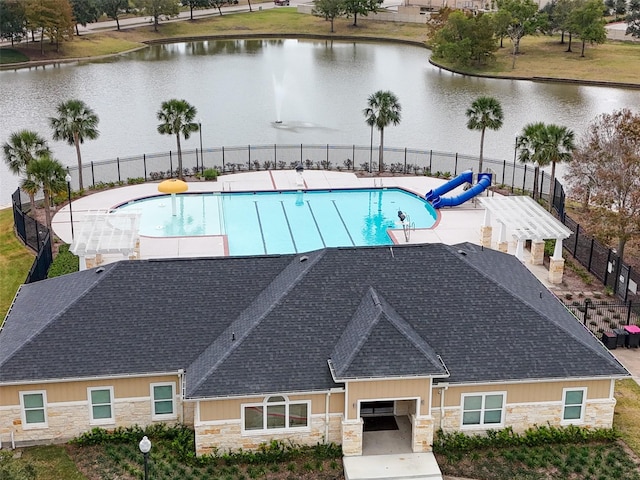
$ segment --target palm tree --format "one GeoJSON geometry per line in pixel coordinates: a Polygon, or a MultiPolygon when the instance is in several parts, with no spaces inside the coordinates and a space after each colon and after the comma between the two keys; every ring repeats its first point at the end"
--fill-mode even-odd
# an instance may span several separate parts
{"type": "Polygon", "coordinates": [[[555,193],[555,176],[556,164],[571,160],[573,152],[575,148],[574,138],[575,138],[574,132],[566,127],[553,124],[546,124],[540,122],[529,124],[524,127],[522,135],[518,139],[518,148],[520,152],[519,158],[521,162],[536,162],[539,166],[544,167],[551,165],[551,169],[550,182],[551,182],[549,208],[551,210],[555,193]]]}
{"type": "MultiPolygon", "coordinates": [[[[25,129],[11,134],[9,141],[4,143],[2,147],[4,159],[11,172],[17,175],[27,176],[27,165],[36,158],[44,154],[50,153],[50,150],[45,139],[41,137],[38,133],[25,129]]],[[[31,207],[34,208],[34,199],[35,193],[24,189],[29,195],[31,207]]]]}
{"type": "Polygon", "coordinates": [[[50,208],[52,195],[66,191],[65,171],[61,163],[53,158],[49,153],[45,153],[29,163],[27,170],[28,177],[23,183],[23,187],[33,190],[39,189],[43,191],[46,224],[51,232],[51,215],[50,208]]]}
{"type": "Polygon", "coordinates": [[[497,130],[502,127],[504,116],[502,107],[499,101],[492,97],[486,97],[482,96],[473,101],[470,108],[466,112],[466,116],[468,117],[467,128],[471,130],[480,130],[481,132],[479,162],[478,169],[478,173],[482,173],[483,161],[483,154],[485,134],[486,129],[497,130]]]}
{"type": "Polygon", "coordinates": [[[162,134],[176,135],[178,155],[178,178],[182,180],[183,178],[182,156],[180,139],[181,135],[184,136],[185,140],[189,139],[191,133],[199,131],[199,124],[193,121],[197,113],[197,109],[184,100],[172,99],[162,103],[161,108],[157,113],[157,119],[164,123],[158,124],[157,131],[162,134]]]}
{"type": "Polygon", "coordinates": [[[379,173],[384,171],[383,157],[384,143],[384,128],[391,124],[398,125],[401,119],[401,106],[396,95],[390,91],[384,91],[380,90],[370,95],[367,101],[367,107],[363,111],[367,124],[372,128],[375,126],[380,132],[379,161],[379,173]]]}
{"type": "Polygon", "coordinates": [[[83,191],[83,180],[82,159],[80,149],[80,144],[84,143],[85,139],[95,140],[100,135],[97,126],[99,119],[92,109],[86,105],[82,100],[73,99],[60,103],[57,108],[58,117],[49,117],[51,127],[54,131],[53,140],[64,140],[70,145],[75,145],[78,164],[78,169],[79,189],[83,191]]]}

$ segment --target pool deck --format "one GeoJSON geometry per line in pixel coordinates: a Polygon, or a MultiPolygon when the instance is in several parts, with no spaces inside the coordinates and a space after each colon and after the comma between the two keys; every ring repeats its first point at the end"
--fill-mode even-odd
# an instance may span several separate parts
{"type": "MultiPolygon", "coordinates": [[[[304,187],[299,187],[297,173],[292,170],[277,170],[240,173],[221,176],[214,182],[197,181],[188,183],[189,192],[231,192],[321,189],[389,187],[400,187],[420,195],[446,182],[446,180],[422,176],[373,177],[359,177],[352,173],[312,170],[303,172],[304,187]]],[[[407,242],[401,229],[392,232],[397,243],[442,243],[451,245],[466,242],[480,245],[480,228],[483,223],[485,210],[478,202],[471,200],[460,206],[439,210],[440,218],[434,228],[412,230],[407,242]]],[[[163,238],[140,236],[140,258],[163,258],[225,256],[225,238],[219,236],[177,237],[163,238]]],[[[72,202],[74,228],[77,233],[85,213],[104,211],[133,200],[159,194],[157,182],[120,187],[87,195],[72,202]]],[[[70,214],[68,205],[61,208],[52,219],[52,226],[56,235],[67,243],[71,242],[70,214]]],[[[527,261],[528,254],[525,250],[525,264],[547,287],[553,287],[547,280],[548,273],[545,267],[532,265],[527,261]]],[[[493,244],[497,244],[499,227],[496,221],[493,225],[493,244]]],[[[105,262],[120,260],[122,256],[105,256],[105,262]]],[[[515,254],[516,244],[513,240],[509,243],[509,253],[515,254]]],[[[462,186],[451,193],[460,194],[462,186]]]]}

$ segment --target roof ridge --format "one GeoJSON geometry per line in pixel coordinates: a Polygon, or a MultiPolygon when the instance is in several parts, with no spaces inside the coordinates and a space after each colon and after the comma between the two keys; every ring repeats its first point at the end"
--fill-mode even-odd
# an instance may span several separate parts
{"type": "MultiPolygon", "coordinates": [[[[67,311],[81,299],[85,297],[92,290],[107,276],[115,269],[120,262],[116,262],[112,266],[108,265],[108,270],[103,267],[98,267],[95,272],[102,274],[106,269],[106,274],[102,275],[83,290],[72,302],[68,302],[65,307],[49,318],[38,328],[30,332],[23,342],[11,351],[7,348],[0,352],[0,367],[9,360],[17,353],[29,345],[41,334],[54,324],[57,319],[65,312],[67,311]]],[[[14,297],[14,302],[22,291],[24,287],[31,284],[22,284],[14,297]]],[[[2,328],[4,329],[6,325],[6,318],[2,328]]],[[[75,275],[72,272],[67,275],[75,275]]],[[[45,279],[45,281],[54,279],[45,279]]]]}
{"type": "Polygon", "coordinates": [[[304,277],[320,259],[324,257],[326,250],[319,250],[294,258],[269,284],[236,318],[187,368],[187,376],[196,375],[196,382],[187,381],[188,394],[194,391],[238,348],[254,329],[304,277]]]}

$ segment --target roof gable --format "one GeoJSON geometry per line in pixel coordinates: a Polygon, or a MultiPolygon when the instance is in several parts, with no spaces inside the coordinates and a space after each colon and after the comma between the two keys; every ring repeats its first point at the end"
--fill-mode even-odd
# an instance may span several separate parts
{"type": "Polygon", "coordinates": [[[370,286],[360,304],[333,351],[329,361],[335,381],[362,378],[378,378],[408,376],[447,376],[447,371],[429,344],[370,286]],[[380,362],[381,352],[386,358],[384,362],[380,362]]]}

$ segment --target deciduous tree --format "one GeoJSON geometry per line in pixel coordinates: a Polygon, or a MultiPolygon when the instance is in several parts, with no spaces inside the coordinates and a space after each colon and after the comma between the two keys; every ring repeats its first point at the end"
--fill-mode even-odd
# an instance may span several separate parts
{"type": "Polygon", "coordinates": [[[136,4],[141,14],[150,16],[153,20],[154,29],[157,33],[160,20],[175,17],[179,14],[179,5],[177,1],[173,0],[137,0],[136,4]]]}
{"type": "Polygon", "coordinates": [[[640,234],[640,116],[627,109],[623,109],[609,114],[602,114],[596,118],[579,144],[577,150],[579,162],[571,162],[568,178],[571,195],[584,199],[588,194],[589,210],[588,221],[598,237],[607,242],[617,238],[617,253],[623,258],[626,244],[628,240],[640,234]]]}
{"type": "Polygon", "coordinates": [[[455,11],[449,15],[446,23],[436,34],[433,41],[433,53],[435,58],[441,58],[456,65],[463,66],[474,64],[483,65],[493,58],[493,54],[498,48],[493,28],[492,16],[481,14],[476,16],[468,15],[460,11],[455,11]]]}
{"type": "Polygon", "coordinates": [[[316,16],[323,17],[330,22],[331,28],[331,33],[334,33],[334,20],[345,13],[344,0],[316,0],[313,10],[313,14],[316,16]]]}
{"type": "Polygon", "coordinates": [[[569,23],[571,30],[577,34],[582,41],[581,57],[584,57],[585,48],[586,42],[601,44],[605,42],[606,38],[606,34],[603,5],[601,0],[589,0],[587,3],[574,9],[571,13],[569,19],[569,23]]]}
{"type": "Polygon", "coordinates": [[[382,3],[382,0],[344,0],[344,8],[347,18],[353,17],[354,19],[353,26],[357,26],[357,19],[358,15],[364,16],[368,16],[368,13],[372,12],[376,12],[382,3]]]}
{"type": "Polygon", "coordinates": [[[625,20],[627,24],[626,34],[632,36],[636,38],[640,37],[640,0],[631,0],[628,6],[627,11],[628,12],[625,20]]]}
{"type": "Polygon", "coordinates": [[[500,0],[498,3],[498,9],[508,12],[510,16],[510,20],[507,29],[507,35],[511,39],[513,47],[513,59],[512,68],[515,68],[515,61],[516,57],[520,52],[520,43],[522,38],[526,35],[531,35],[546,30],[548,21],[546,14],[539,14],[537,4],[532,0],[500,0]]]}
{"type": "Polygon", "coordinates": [[[98,0],[98,5],[100,10],[105,13],[108,17],[116,21],[117,28],[118,32],[120,29],[120,25],[119,21],[120,15],[129,11],[129,0],[98,0]]]}
{"type": "Polygon", "coordinates": [[[101,14],[100,9],[96,0],[71,0],[74,19],[75,17],[75,25],[76,35],[79,35],[78,25],[85,27],[88,23],[92,23],[97,21],[101,14]]]}
{"type": "Polygon", "coordinates": [[[26,22],[25,13],[24,2],[16,0],[0,0],[0,38],[7,40],[10,40],[13,46],[15,41],[20,42],[26,35],[26,30],[25,26],[26,22]]]}

